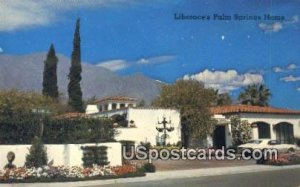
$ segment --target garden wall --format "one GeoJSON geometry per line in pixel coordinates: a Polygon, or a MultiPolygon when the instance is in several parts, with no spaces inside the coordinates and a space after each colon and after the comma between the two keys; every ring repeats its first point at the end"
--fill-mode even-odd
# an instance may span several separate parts
{"type": "MultiPolygon", "coordinates": [[[[81,146],[108,146],[107,152],[107,156],[111,166],[122,165],[122,161],[121,144],[118,142],[113,142],[111,143],[89,144],[46,144],[45,147],[47,148],[48,162],[52,160],[54,161],[53,165],[56,166],[62,165],[67,166],[82,166],[83,162],[82,163],[83,152],[81,146]]],[[[0,145],[0,170],[7,164],[7,160],[6,156],[9,151],[13,151],[15,153],[16,157],[13,163],[16,167],[24,166],[26,156],[29,152],[30,145],[0,145]]]]}

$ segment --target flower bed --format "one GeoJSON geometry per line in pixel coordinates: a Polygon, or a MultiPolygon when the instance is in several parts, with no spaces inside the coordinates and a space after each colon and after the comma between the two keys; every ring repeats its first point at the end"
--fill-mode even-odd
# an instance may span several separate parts
{"type": "Polygon", "coordinates": [[[293,165],[300,164],[300,154],[279,154],[277,159],[274,158],[266,161],[265,164],[272,165],[280,166],[287,165],[293,165]]]}
{"type": "Polygon", "coordinates": [[[89,168],[75,167],[77,166],[71,167],[66,167],[62,166],[54,167],[48,167],[48,166],[36,168],[25,168],[7,169],[0,172],[0,183],[23,182],[53,182],[76,181],[83,180],[102,179],[119,178],[141,176],[146,175],[135,167],[136,166],[128,165],[118,166],[114,167],[106,166],[103,167],[94,165],[93,167],[89,168]]]}

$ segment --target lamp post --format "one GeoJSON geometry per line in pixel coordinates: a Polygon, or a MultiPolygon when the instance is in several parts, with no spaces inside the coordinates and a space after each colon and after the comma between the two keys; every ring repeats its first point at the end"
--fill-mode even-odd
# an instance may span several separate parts
{"type": "Polygon", "coordinates": [[[163,140],[164,138],[163,146],[167,145],[166,144],[167,132],[172,132],[174,129],[175,128],[171,126],[171,120],[167,121],[165,116],[163,116],[163,119],[160,123],[158,120],[158,124],[162,124],[162,127],[156,127],[157,131],[159,132],[163,132],[163,140]],[[167,124],[170,124],[170,127],[167,127],[167,124]]]}
{"type": "Polygon", "coordinates": [[[40,131],[39,135],[41,139],[43,134],[44,128],[44,121],[43,123],[44,117],[48,114],[50,114],[50,111],[49,110],[44,108],[38,108],[40,107],[33,109],[32,108],[32,112],[35,114],[39,115],[40,127],[40,131]]]}

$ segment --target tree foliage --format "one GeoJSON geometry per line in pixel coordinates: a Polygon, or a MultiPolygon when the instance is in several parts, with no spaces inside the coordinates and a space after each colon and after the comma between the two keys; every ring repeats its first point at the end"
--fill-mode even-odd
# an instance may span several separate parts
{"type": "Polygon", "coordinates": [[[137,105],[137,107],[145,107],[146,105],[146,103],[144,99],[143,99],[139,101],[137,105]]]}
{"type": "MultiPolygon", "coordinates": [[[[192,137],[199,138],[205,138],[209,134],[211,134],[214,128],[214,120],[212,120],[210,112],[210,107],[213,102],[214,96],[214,92],[210,89],[206,89],[203,84],[193,80],[179,80],[171,85],[167,85],[163,86],[160,95],[153,101],[153,105],[159,107],[167,107],[176,108],[180,110],[183,133],[183,136],[187,136],[188,140],[192,137]]],[[[185,139],[185,145],[189,141],[185,139]]]]}
{"type": "Polygon", "coordinates": [[[112,121],[108,119],[91,118],[83,117],[70,118],[64,117],[56,117],[45,121],[45,127],[43,139],[43,142],[50,144],[70,144],[93,143],[98,143],[105,142],[114,141],[114,137],[116,132],[112,125],[112,121]]]}
{"type": "Polygon", "coordinates": [[[229,94],[227,93],[219,93],[219,90],[215,90],[214,95],[215,93],[215,97],[213,102],[213,106],[223,106],[230,105],[232,104],[232,100],[229,94]]]}
{"type": "Polygon", "coordinates": [[[55,50],[53,44],[51,44],[49,51],[47,55],[47,59],[44,62],[43,82],[43,89],[42,91],[43,95],[51,97],[55,99],[58,99],[59,95],[57,81],[57,68],[58,58],[56,57],[55,50]]]}
{"type": "Polygon", "coordinates": [[[251,135],[252,129],[250,123],[247,123],[249,122],[245,120],[241,120],[239,116],[235,115],[230,118],[231,124],[231,128],[233,143],[234,146],[238,146],[239,145],[247,142],[251,139],[251,135]]]}
{"type": "Polygon", "coordinates": [[[84,111],[82,97],[82,93],[80,84],[81,78],[82,80],[81,74],[82,70],[81,63],[81,57],[80,36],[80,19],[77,19],[73,43],[73,50],[71,58],[71,64],[70,71],[68,76],[69,80],[68,88],[69,100],[69,104],[71,107],[73,111],[82,112],[84,111]]]}
{"type": "Polygon", "coordinates": [[[30,144],[35,136],[39,135],[41,124],[41,116],[34,113],[33,109],[46,107],[51,113],[45,116],[43,116],[42,121],[44,125],[44,131],[42,139],[44,143],[56,144],[75,143],[93,143],[111,141],[114,139],[115,131],[110,120],[104,119],[81,117],[74,118],[62,117],[56,117],[60,115],[63,107],[56,101],[49,97],[44,96],[41,94],[30,92],[23,92],[12,90],[9,91],[0,91],[0,144],[30,144]]]}
{"type": "Polygon", "coordinates": [[[31,143],[32,139],[39,132],[40,124],[39,116],[37,116],[32,110],[41,107],[46,107],[50,111],[52,115],[56,115],[59,111],[58,103],[49,97],[46,97],[40,94],[31,92],[24,92],[12,90],[7,91],[0,91],[0,144],[16,144],[31,143]]]}
{"type": "Polygon", "coordinates": [[[32,144],[29,150],[29,154],[26,157],[25,165],[27,168],[36,167],[34,168],[41,167],[47,165],[48,159],[47,155],[47,151],[42,142],[40,138],[36,137],[34,137],[32,144]]]}
{"type": "Polygon", "coordinates": [[[243,104],[257,106],[268,106],[269,104],[269,100],[271,96],[271,93],[269,89],[263,84],[251,84],[253,85],[249,85],[246,87],[244,89],[240,94],[238,100],[239,98],[240,103],[243,104]]]}

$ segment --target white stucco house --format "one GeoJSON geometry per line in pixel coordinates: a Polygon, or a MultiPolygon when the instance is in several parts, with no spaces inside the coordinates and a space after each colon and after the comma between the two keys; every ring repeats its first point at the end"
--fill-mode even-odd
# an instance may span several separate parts
{"type": "Polygon", "coordinates": [[[247,120],[251,124],[252,130],[252,139],[267,138],[279,140],[282,143],[288,143],[295,144],[295,139],[300,138],[300,111],[292,110],[270,107],[265,107],[242,105],[234,105],[230,106],[215,107],[211,109],[212,113],[217,120],[218,124],[212,136],[208,138],[208,146],[212,147],[219,148],[223,146],[228,147],[232,145],[230,117],[234,115],[240,116],[241,120],[247,120]]]}
{"type": "Polygon", "coordinates": [[[129,97],[111,96],[113,97],[107,97],[96,101],[94,105],[88,105],[86,109],[86,114],[91,114],[108,111],[114,110],[127,108],[130,107],[136,107],[137,105],[137,99],[129,97]]]}
{"type": "Polygon", "coordinates": [[[181,139],[181,131],[180,112],[176,109],[164,108],[142,107],[137,107],[137,100],[133,98],[125,97],[107,97],[109,98],[102,99],[98,101],[93,105],[88,105],[85,113],[93,117],[108,117],[113,119],[116,128],[118,133],[115,138],[118,141],[132,141],[136,145],[149,142],[151,145],[164,144],[164,140],[166,144],[177,144],[181,139]],[[166,130],[163,129],[163,119],[166,123],[166,130]]]}
{"type": "MultiPolygon", "coordinates": [[[[151,145],[162,144],[164,140],[164,131],[160,131],[158,130],[164,126],[161,123],[165,118],[167,122],[166,127],[174,129],[170,131],[166,130],[166,144],[175,144],[182,140],[181,124],[180,119],[180,112],[176,109],[170,109],[145,107],[137,107],[137,100],[129,97],[110,97],[99,100],[94,105],[89,105],[86,110],[86,114],[95,117],[104,117],[117,118],[122,119],[116,122],[115,123],[118,133],[115,140],[122,141],[133,141],[137,145],[143,142],[150,142],[151,145]]],[[[201,140],[194,142],[196,146],[202,146],[212,148],[220,148],[223,146],[228,147],[232,146],[232,137],[230,119],[232,115],[238,115],[241,119],[250,122],[252,129],[252,139],[265,138],[276,139],[283,143],[295,143],[295,139],[300,138],[300,111],[279,108],[242,105],[233,105],[231,106],[224,106],[211,108],[212,117],[218,121],[217,125],[212,135],[208,135],[206,140],[201,140]]]]}

